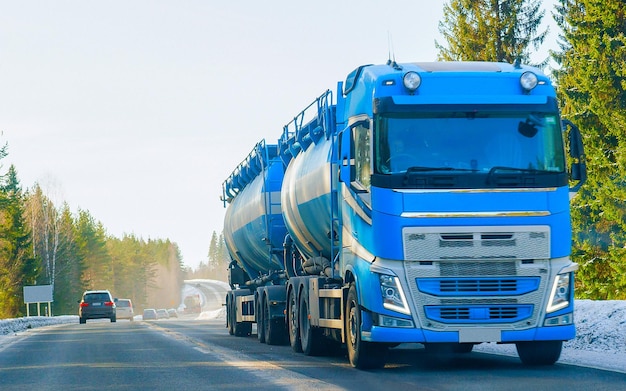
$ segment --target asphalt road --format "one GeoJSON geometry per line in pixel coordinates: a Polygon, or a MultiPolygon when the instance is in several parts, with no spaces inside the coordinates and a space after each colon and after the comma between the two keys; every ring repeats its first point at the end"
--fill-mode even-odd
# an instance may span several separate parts
{"type": "Polygon", "coordinates": [[[84,325],[74,324],[32,330],[0,351],[0,390],[169,390],[390,390],[569,390],[626,390],[626,374],[559,364],[548,367],[524,367],[517,358],[476,353],[436,359],[426,353],[420,346],[400,346],[390,351],[389,363],[384,368],[372,371],[361,371],[351,368],[342,353],[331,357],[309,357],[292,351],[289,346],[269,346],[258,342],[255,334],[246,338],[229,336],[222,320],[200,321],[181,319],[147,322],[126,322],[89,321],[84,325]]]}

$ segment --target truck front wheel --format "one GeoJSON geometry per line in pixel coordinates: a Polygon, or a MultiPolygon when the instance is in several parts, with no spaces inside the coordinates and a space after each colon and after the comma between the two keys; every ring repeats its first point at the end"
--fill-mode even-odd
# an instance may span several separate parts
{"type": "Polygon", "coordinates": [[[516,343],[517,352],[523,364],[535,366],[552,365],[559,359],[562,348],[562,341],[529,341],[525,342],[520,342],[516,343]]]}
{"type": "Polygon", "coordinates": [[[370,369],[383,367],[386,359],[386,354],[388,349],[387,345],[368,342],[361,339],[361,326],[362,322],[361,315],[361,309],[358,300],[355,284],[352,283],[349,289],[345,312],[346,316],[345,322],[346,338],[346,342],[349,360],[352,366],[359,369],[370,369]]]}

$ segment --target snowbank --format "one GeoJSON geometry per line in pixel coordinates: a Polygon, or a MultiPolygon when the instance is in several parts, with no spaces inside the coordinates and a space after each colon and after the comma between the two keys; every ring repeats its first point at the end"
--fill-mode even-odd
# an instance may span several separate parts
{"type": "Polygon", "coordinates": [[[34,328],[45,326],[69,323],[78,323],[78,316],[67,315],[65,316],[46,317],[40,316],[0,320],[0,336],[12,334],[34,328]]]}

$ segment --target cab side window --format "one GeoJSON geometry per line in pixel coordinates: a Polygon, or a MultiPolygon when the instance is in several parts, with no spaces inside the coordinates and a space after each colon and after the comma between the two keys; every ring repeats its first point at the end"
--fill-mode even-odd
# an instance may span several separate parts
{"type": "Polygon", "coordinates": [[[371,161],[371,153],[370,130],[363,126],[358,126],[353,129],[354,134],[354,151],[356,180],[362,189],[369,192],[371,187],[371,176],[372,172],[371,161]]]}

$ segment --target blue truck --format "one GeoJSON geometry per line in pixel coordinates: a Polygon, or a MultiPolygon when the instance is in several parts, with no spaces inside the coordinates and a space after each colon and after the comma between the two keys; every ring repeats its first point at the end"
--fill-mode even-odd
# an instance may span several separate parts
{"type": "Polygon", "coordinates": [[[255,323],[260,343],[290,344],[293,350],[309,355],[321,355],[344,349],[351,365],[359,369],[383,367],[392,349],[401,343],[421,343],[428,352],[452,354],[472,352],[474,345],[487,342],[515,344],[522,363],[530,365],[551,365],[559,359],[563,341],[574,338],[574,274],[578,265],[571,260],[570,198],[587,179],[581,135],[576,126],[560,117],[555,91],[548,77],[537,69],[526,65],[489,62],[388,63],[359,66],[337,85],[336,95],[329,89],[288,122],[275,143],[259,142],[224,182],[222,200],[226,209],[223,238],[230,256],[226,327],[231,335],[250,336],[255,323]]]}

